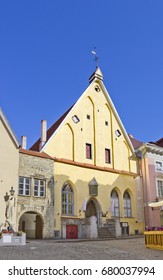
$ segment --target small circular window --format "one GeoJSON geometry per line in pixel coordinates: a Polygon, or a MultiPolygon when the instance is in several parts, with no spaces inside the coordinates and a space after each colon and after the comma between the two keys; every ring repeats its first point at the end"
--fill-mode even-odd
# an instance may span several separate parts
{"type": "Polygon", "coordinates": [[[98,92],[100,92],[100,89],[98,85],[95,86],[95,91],[98,92]]]}

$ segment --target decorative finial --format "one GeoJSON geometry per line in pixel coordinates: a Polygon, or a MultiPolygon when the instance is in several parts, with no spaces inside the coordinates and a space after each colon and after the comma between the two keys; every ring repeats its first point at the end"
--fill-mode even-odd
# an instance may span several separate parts
{"type": "Polygon", "coordinates": [[[96,64],[96,68],[98,68],[98,63],[99,57],[97,56],[96,47],[94,47],[93,51],[92,49],[92,53],[94,56],[94,60],[96,64]]]}

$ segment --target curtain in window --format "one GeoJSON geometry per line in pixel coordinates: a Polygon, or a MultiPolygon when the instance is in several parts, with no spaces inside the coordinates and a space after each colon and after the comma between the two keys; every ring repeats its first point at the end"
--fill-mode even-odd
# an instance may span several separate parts
{"type": "Polygon", "coordinates": [[[131,199],[129,194],[127,193],[129,192],[125,192],[123,197],[124,211],[124,217],[132,217],[131,204],[131,199]]]}
{"type": "Polygon", "coordinates": [[[118,217],[120,216],[119,205],[119,199],[118,195],[116,191],[112,191],[111,196],[111,204],[112,208],[111,206],[112,210],[111,208],[112,216],[118,217]]]}
{"type": "Polygon", "coordinates": [[[62,191],[62,214],[65,215],[73,215],[74,209],[74,197],[73,190],[70,184],[68,183],[67,183],[63,186],[62,191]]]}

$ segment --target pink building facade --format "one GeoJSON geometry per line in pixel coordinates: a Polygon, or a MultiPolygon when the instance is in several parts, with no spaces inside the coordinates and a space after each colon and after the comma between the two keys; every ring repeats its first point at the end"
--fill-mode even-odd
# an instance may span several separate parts
{"type": "Polygon", "coordinates": [[[143,194],[144,204],[144,213],[145,227],[149,228],[152,227],[156,228],[159,227],[163,227],[163,206],[155,207],[150,207],[149,204],[153,202],[163,201],[163,138],[155,142],[150,142],[144,144],[138,141],[131,137],[131,140],[135,148],[137,155],[140,159],[140,170],[142,181],[143,194]]]}

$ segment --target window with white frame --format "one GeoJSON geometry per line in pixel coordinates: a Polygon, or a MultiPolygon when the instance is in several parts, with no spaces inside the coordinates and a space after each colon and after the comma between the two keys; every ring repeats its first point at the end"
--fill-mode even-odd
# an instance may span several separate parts
{"type": "Polygon", "coordinates": [[[157,182],[157,186],[158,196],[159,198],[163,198],[163,180],[158,180],[157,182]]]}
{"type": "Polygon", "coordinates": [[[39,197],[45,197],[45,180],[39,179],[34,179],[34,196],[39,197]]]}
{"type": "Polygon", "coordinates": [[[123,197],[124,209],[124,217],[132,217],[131,204],[131,200],[130,196],[128,192],[125,192],[123,197]]]}
{"type": "Polygon", "coordinates": [[[25,177],[21,177],[20,175],[19,180],[19,187],[18,194],[21,195],[29,196],[30,194],[30,178],[25,177]]]}
{"type": "Polygon", "coordinates": [[[70,184],[68,183],[67,183],[63,186],[62,191],[62,214],[65,215],[73,215],[74,209],[74,195],[73,190],[70,184]]]}
{"type": "Polygon", "coordinates": [[[156,161],[155,166],[157,171],[162,171],[162,162],[156,161]]]}

